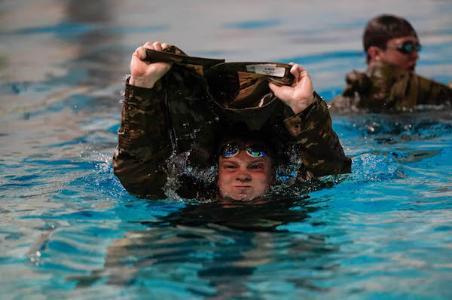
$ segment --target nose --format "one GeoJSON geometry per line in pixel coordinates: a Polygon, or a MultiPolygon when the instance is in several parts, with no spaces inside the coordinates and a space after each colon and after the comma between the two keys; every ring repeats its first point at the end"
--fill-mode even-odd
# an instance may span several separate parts
{"type": "Polygon", "coordinates": [[[409,53],[406,53],[405,55],[411,58],[418,58],[419,56],[419,52],[415,50],[409,53]]]}
{"type": "Polygon", "coordinates": [[[243,172],[238,173],[236,177],[236,180],[242,182],[247,182],[251,181],[251,177],[249,173],[245,171],[241,171],[243,172]]]}
{"type": "Polygon", "coordinates": [[[415,50],[414,51],[408,54],[409,58],[415,60],[417,60],[419,57],[419,52],[415,50]]]}

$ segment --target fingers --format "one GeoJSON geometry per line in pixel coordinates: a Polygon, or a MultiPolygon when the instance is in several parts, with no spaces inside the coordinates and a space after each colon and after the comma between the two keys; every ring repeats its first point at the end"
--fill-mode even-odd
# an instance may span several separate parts
{"type": "Polygon", "coordinates": [[[293,92],[293,88],[292,88],[288,86],[279,86],[273,83],[269,82],[269,87],[276,97],[286,102],[285,100],[288,98],[290,98],[290,96],[293,92]]]}
{"type": "Polygon", "coordinates": [[[152,42],[149,41],[144,44],[144,46],[145,48],[158,51],[162,51],[162,46],[161,42],[158,41],[152,42]]]}
{"type": "Polygon", "coordinates": [[[276,95],[278,90],[277,88],[279,87],[275,84],[271,82],[269,82],[269,87],[272,92],[276,95]]]}
{"type": "Polygon", "coordinates": [[[308,74],[307,71],[301,66],[297,64],[291,63],[292,66],[290,72],[294,77],[295,79],[295,83],[299,81],[302,78],[309,75],[308,74]]]}
{"type": "Polygon", "coordinates": [[[158,51],[162,51],[162,46],[160,42],[158,41],[156,41],[152,44],[154,48],[154,50],[158,51]]]}
{"type": "Polygon", "coordinates": [[[154,42],[148,41],[140,47],[137,48],[133,54],[133,55],[141,60],[145,60],[147,56],[146,55],[146,49],[148,49],[158,51],[162,51],[170,46],[166,43],[161,43],[160,41],[156,41],[154,42]]]}
{"type": "Polygon", "coordinates": [[[140,60],[144,60],[146,58],[146,54],[145,49],[144,47],[139,47],[134,51],[133,56],[134,56],[140,59],[140,60]]]}
{"type": "Polygon", "coordinates": [[[169,45],[165,43],[163,43],[159,41],[153,41],[155,42],[148,41],[142,46],[144,47],[151,50],[161,51],[167,48],[168,48],[169,45]]]}

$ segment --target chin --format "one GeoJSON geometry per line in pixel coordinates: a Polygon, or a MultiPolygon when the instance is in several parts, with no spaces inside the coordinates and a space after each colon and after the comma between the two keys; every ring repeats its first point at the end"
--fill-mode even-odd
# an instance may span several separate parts
{"type": "Polygon", "coordinates": [[[254,199],[256,197],[254,197],[247,195],[240,195],[236,197],[233,197],[234,200],[239,201],[250,201],[254,199]]]}
{"type": "Polygon", "coordinates": [[[227,200],[227,199],[235,201],[251,201],[257,198],[259,198],[258,197],[247,194],[237,194],[235,195],[223,195],[222,198],[227,200]]]}

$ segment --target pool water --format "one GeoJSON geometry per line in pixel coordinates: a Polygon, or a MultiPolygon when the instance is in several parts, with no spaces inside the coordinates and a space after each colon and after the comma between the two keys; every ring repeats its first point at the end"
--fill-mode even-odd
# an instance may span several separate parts
{"type": "Polygon", "coordinates": [[[334,116],[334,125],[346,152],[353,160],[353,173],[335,179],[335,183],[298,197],[281,197],[267,203],[222,207],[215,203],[185,202],[173,199],[143,200],[129,195],[112,173],[111,159],[117,140],[121,94],[131,52],[145,40],[163,40],[177,45],[192,55],[225,58],[229,61],[275,61],[300,63],[310,71],[316,90],[328,101],[338,94],[344,86],[344,74],[352,69],[365,69],[360,39],[363,27],[370,17],[385,12],[406,16],[417,29],[424,47],[417,73],[444,83],[452,82],[452,2],[445,0],[430,1],[388,0],[371,1],[343,0],[333,4],[329,1],[208,1],[123,1],[53,0],[21,1],[0,1],[0,295],[1,299],[292,299],[452,299],[452,113],[446,110],[395,115],[334,116]]]}

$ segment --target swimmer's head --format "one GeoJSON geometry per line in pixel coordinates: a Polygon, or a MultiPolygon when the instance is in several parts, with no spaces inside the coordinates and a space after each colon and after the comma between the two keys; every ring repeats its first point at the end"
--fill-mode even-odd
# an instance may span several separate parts
{"type": "Polygon", "coordinates": [[[418,36],[412,25],[406,19],[393,15],[381,15],[372,19],[368,22],[363,35],[363,46],[367,56],[367,63],[370,64],[380,61],[394,65],[406,70],[414,70],[419,57],[418,53],[421,48],[418,36]]]}
{"type": "Polygon", "coordinates": [[[260,198],[266,194],[269,190],[274,181],[274,152],[271,145],[260,133],[237,128],[235,132],[225,135],[219,145],[217,153],[218,161],[218,178],[217,183],[219,195],[222,199],[230,199],[242,201],[246,201],[260,198]]]}

